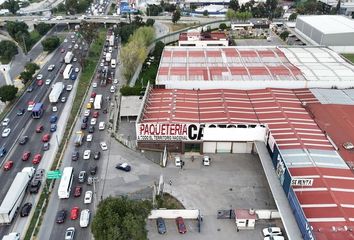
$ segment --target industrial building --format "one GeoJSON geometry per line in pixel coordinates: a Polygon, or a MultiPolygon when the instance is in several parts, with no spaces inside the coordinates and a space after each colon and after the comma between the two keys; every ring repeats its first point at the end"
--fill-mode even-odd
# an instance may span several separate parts
{"type": "Polygon", "coordinates": [[[228,46],[229,44],[228,38],[226,34],[223,32],[210,32],[212,33],[207,32],[191,31],[188,32],[180,33],[178,42],[179,46],[194,46],[199,47],[220,46],[228,46]]]}
{"type": "MultiPolygon", "coordinates": [[[[182,152],[192,151],[202,153],[258,153],[260,143],[268,150],[267,157],[274,169],[271,175],[276,175],[288,201],[302,235],[303,239],[332,240],[354,240],[354,207],[354,194],[353,151],[350,147],[353,141],[354,109],[354,89],[331,89],[327,86],[348,87],[353,81],[353,67],[334,52],[324,47],[297,48],[275,47],[242,48],[238,47],[205,48],[191,47],[166,47],[163,53],[156,81],[157,85],[148,87],[143,98],[143,104],[136,122],[137,145],[140,149],[161,150],[166,149],[171,152],[182,152]],[[309,88],[309,86],[317,86],[323,88],[309,88]]],[[[281,216],[284,206],[277,205],[281,216]]],[[[290,228],[283,218],[286,231],[290,228]]],[[[289,239],[297,239],[290,235],[289,239]]],[[[265,159],[260,155],[261,161],[265,159]]]]}
{"type": "Polygon", "coordinates": [[[162,56],[156,79],[156,84],[165,88],[172,89],[251,89],[278,88],[345,88],[354,87],[354,66],[345,61],[342,57],[330,49],[323,47],[210,47],[206,48],[190,47],[165,47],[162,56]]]}
{"type": "Polygon", "coordinates": [[[296,20],[296,24],[295,31],[308,41],[315,45],[320,45],[327,46],[334,50],[338,52],[345,53],[349,53],[354,52],[354,20],[343,16],[337,15],[317,15],[315,16],[298,16],[296,20]]]}

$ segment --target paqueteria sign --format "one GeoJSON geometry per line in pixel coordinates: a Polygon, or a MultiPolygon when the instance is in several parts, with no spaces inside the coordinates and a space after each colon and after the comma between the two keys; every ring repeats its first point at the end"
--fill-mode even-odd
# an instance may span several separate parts
{"type": "Polygon", "coordinates": [[[155,123],[142,123],[137,125],[137,140],[154,141],[199,141],[203,139],[204,132],[204,128],[208,127],[209,128],[237,128],[237,125],[231,124],[192,124],[180,123],[182,124],[174,123],[159,124],[155,123]]]}

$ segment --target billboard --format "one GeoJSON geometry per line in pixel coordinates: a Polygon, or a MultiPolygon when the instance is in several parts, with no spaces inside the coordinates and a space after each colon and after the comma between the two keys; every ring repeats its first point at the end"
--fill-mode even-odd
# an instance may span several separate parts
{"type": "Polygon", "coordinates": [[[140,123],[136,125],[137,139],[139,141],[199,141],[203,140],[204,134],[204,129],[207,128],[254,128],[258,125],[232,124],[215,124],[211,123],[205,124],[179,123],[140,123]]]}

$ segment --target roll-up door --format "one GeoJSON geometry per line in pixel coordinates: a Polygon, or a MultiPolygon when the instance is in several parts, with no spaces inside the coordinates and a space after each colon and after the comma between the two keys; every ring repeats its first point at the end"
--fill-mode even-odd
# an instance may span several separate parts
{"type": "Polygon", "coordinates": [[[217,153],[231,153],[232,147],[232,142],[217,142],[217,153]]]}
{"type": "Polygon", "coordinates": [[[216,142],[203,142],[203,152],[206,153],[216,153],[216,142]]]}
{"type": "Polygon", "coordinates": [[[233,142],[232,151],[232,153],[247,153],[247,143],[245,142],[233,142]]]}

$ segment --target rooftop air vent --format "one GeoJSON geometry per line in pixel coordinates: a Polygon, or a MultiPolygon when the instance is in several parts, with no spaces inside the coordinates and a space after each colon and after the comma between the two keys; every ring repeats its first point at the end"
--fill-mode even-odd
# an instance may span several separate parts
{"type": "Polygon", "coordinates": [[[344,144],[343,142],[343,147],[347,150],[353,150],[354,148],[354,144],[351,142],[345,142],[344,144]]]}

